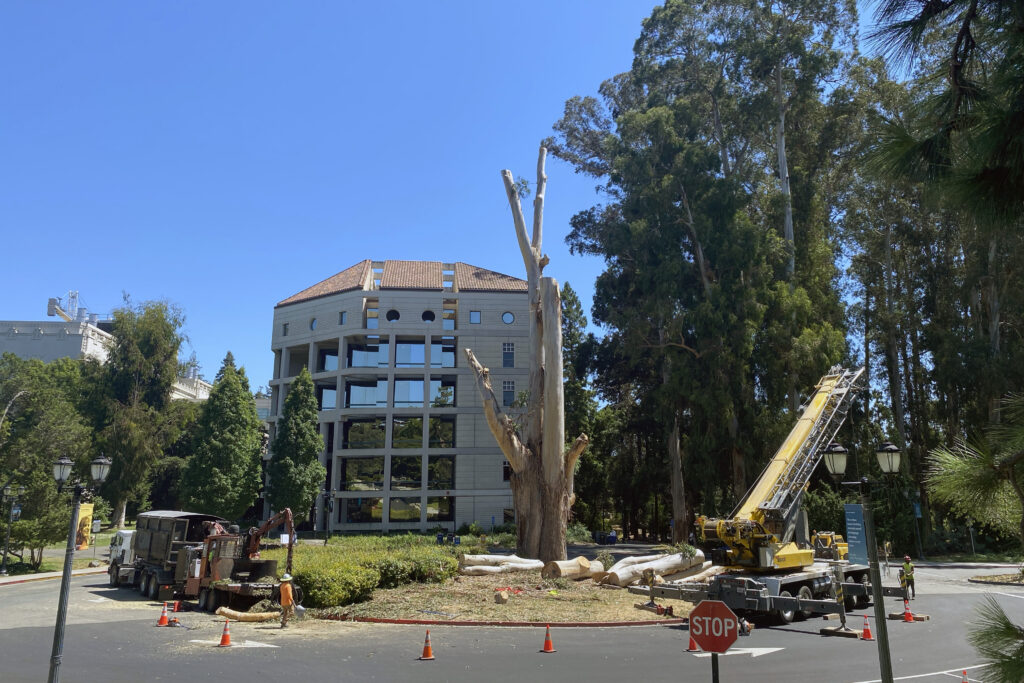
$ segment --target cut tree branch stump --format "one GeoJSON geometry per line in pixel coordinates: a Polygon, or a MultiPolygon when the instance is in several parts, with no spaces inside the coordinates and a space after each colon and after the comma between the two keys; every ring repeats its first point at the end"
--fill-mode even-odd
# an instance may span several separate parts
{"type": "Polygon", "coordinates": [[[645,569],[651,569],[658,575],[674,574],[684,571],[694,566],[703,564],[705,555],[700,551],[696,551],[695,556],[687,558],[681,553],[666,555],[658,559],[644,563],[634,564],[608,573],[604,581],[621,586],[627,586],[640,579],[645,569]]]}
{"type": "Polygon", "coordinates": [[[591,561],[581,556],[570,560],[553,561],[546,564],[542,570],[542,577],[547,579],[562,578],[577,580],[590,578],[595,574],[604,574],[602,563],[595,561],[591,561]]]}

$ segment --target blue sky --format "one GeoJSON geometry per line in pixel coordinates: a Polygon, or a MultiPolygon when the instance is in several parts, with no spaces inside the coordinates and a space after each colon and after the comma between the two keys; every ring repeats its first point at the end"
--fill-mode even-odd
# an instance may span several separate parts
{"type": "MultiPolygon", "coordinates": [[[[75,289],[92,312],[107,313],[120,305],[125,291],[136,301],[168,299],[185,309],[187,335],[205,376],[212,379],[227,349],[246,367],[253,387],[267,383],[272,371],[271,325],[274,303],[365,258],[462,261],[518,276],[524,273],[499,173],[502,167],[533,180],[537,148],[572,95],[594,94],[601,81],[630,67],[632,45],[653,3],[625,1],[371,3],[337,2],[99,3],[11,1],[0,6],[0,245],[0,319],[44,320],[47,299],[75,289]]],[[[600,261],[569,255],[564,243],[570,216],[596,202],[593,181],[550,158],[544,249],[552,259],[545,273],[572,284],[588,308],[600,261]]]]}

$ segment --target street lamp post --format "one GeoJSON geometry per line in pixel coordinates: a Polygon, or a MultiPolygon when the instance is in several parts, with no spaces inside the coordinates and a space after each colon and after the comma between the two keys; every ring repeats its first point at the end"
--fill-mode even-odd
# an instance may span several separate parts
{"type": "Polygon", "coordinates": [[[14,509],[19,497],[25,494],[26,487],[20,486],[16,489],[16,493],[12,493],[12,487],[8,484],[4,486],[2,493],[2,500],[10,505],[2,563],[0,563],[0,576],[8,576],[7,563],[8,553],[11,530],[14,520],[14,509]]]}
{"type": "MultiPolygon", "coordinates": [[[[857,482],[841,482],[845,485],[855,485],[859,487],[869,562],[869,572],[878,641],[878,651],[881,681],[885,683],[893,683],[893,676],[879,563],[873,516],[870,503],[870,482],[867,477],[863,477],[857,482]]],[[[886,441],[877,448],[876,455],[880,468],[885,475],[890,476],[899,472],[900,454],[899,448],[886,441]]],[[[838,481],[845,472],[847,450],[835,444],[828,447],[825,456],[826,466],[832,476],[838,481]]]]}
{"type": "MultiPolygon", "coordinates": [[[[48,683],[55,683],[59,682],[59,672],[62,655],[72,561],[74,553],[81,499],[88,490],[80,481],[75,481],[72,500],[72,511],[67,542],[54,636],[50,664],[48,683]]],[[[60,491],[70,477],[74,463],[64,455],[53,464],[53,474],[60,491]]],[[[101,455],[92,461],[90,469],[91,478],[98,484],[100,484],[107,478],[112,460],[101,455]]]]}

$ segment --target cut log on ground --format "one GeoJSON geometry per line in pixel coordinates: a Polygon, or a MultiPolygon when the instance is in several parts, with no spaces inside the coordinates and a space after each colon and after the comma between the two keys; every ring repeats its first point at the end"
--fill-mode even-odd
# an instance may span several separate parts
{"type": "Polygon", "coordinates": [[[603,567],[600,562],[588,560],[581,556],[572,560],[554,561],[545,564],[542,570],[542,577],[547,579],[564,578],[576,580],[589,578],[595,573],[603,573],[603,567]]]}
{"type": "Polygon", "coordinates": [[[477,576],[536,570],[540,570],[545,566],[543,562],[537,560],[534,564],[520,563],[511,563],[498,566],[485,566],[481,565],[464,567],[459,570],[460,574],[466,576],[477,576]]]}
{"type": "Polygon", "coordinates": [[[522,558],[515,555],[487,555],[481,554],[477,555],[465,554],[460,557],[460,567],[485,566],[498,566],[510,564],[517,564],[526,565],[530,569],[539,569],[543,567],[544,563],[539,560],[522,558]]]}
{"type": "Polygon", "coordinates": [[[628,566],[650,562],[667,556],[667,553],[660,553],[651,555],[626,557],[620,560],[606,570],[609,573],[618,571],[628,566]]]}
{"type": "Polygon", "coordinates": [[[726,567],[720,566],[712,566],[698,573],[672,582],[675,583],[694,583],[706,581],[712,577],[726,571],[726,567]]]}
{"type": "Polygon", "coordinates": [[[649,562],[632,565],[609,573],[604,581],[620,586],[627,586],[641,578],[645,569],[651,569],[658,575],[663,575],[677,573],[696,565],[702,565],[705,557],[701,551],[697,551],[693,557],[686,558],[680,553],[665,556],[649,562]]]}
{"type": "Polygon", "coordinates": [[[239,612],[222,606],[216,610],[216,614],[240,622],[262,622],[274,620],[281,618],[281,612],[265,612],[255,613],[239,612]]]}
{"type": "Polygon", "coordinates": [[[702,573],[713,566],[711,561],[706,561],[700,565],[696,565],[684,571],[665,575],[662,577],[667,582],[675,582],[685,580],[702,573]]]}

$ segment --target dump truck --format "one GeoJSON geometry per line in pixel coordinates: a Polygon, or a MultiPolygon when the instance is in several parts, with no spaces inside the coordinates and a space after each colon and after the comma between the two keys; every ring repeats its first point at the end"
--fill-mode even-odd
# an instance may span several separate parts
{"type": "Polygon", "coordinates": [[[213,612],[220,606],[244,608],[272,594],[278,586],[276,560],[260,560],[260,541],[267,532],[281,523],[285,524],[288,546],[286,572],[291,573],[294,533],[291,511],[287,508],[259,526],[240,533],[236,527],[225,527],[228,521],[214,515],[182,511],[159,510],[138,514],[135,532],[120,537],[116,534],[111,546],[110,585],[135,588],[144,596],[157,601],[197,598],[200,609],[213,612]]]}
{"type": "MultiPolygon", "coordinates": [[[[828,444],[835,438],[857,393],[863,389],[863,368],[851,371],[835,365],[820,381],[793,429],[750,489],[728,518],[696,518],[696,536],[706,555],[724,570],[707,581],[629,588],[632,593],[699,603],[703,599],[720,600],[742,616],[772,615],[785,624],[815,614],[839,613],[845,621],[845,610],[871,603],[869,566],[848,561],[848,548],[841,536],[832,531],[809,533],[806,514],[801,505],[803,493],[828,444]]],[[[900,588],[883,587],[883,595],[903,596],[900,588]]]]}

